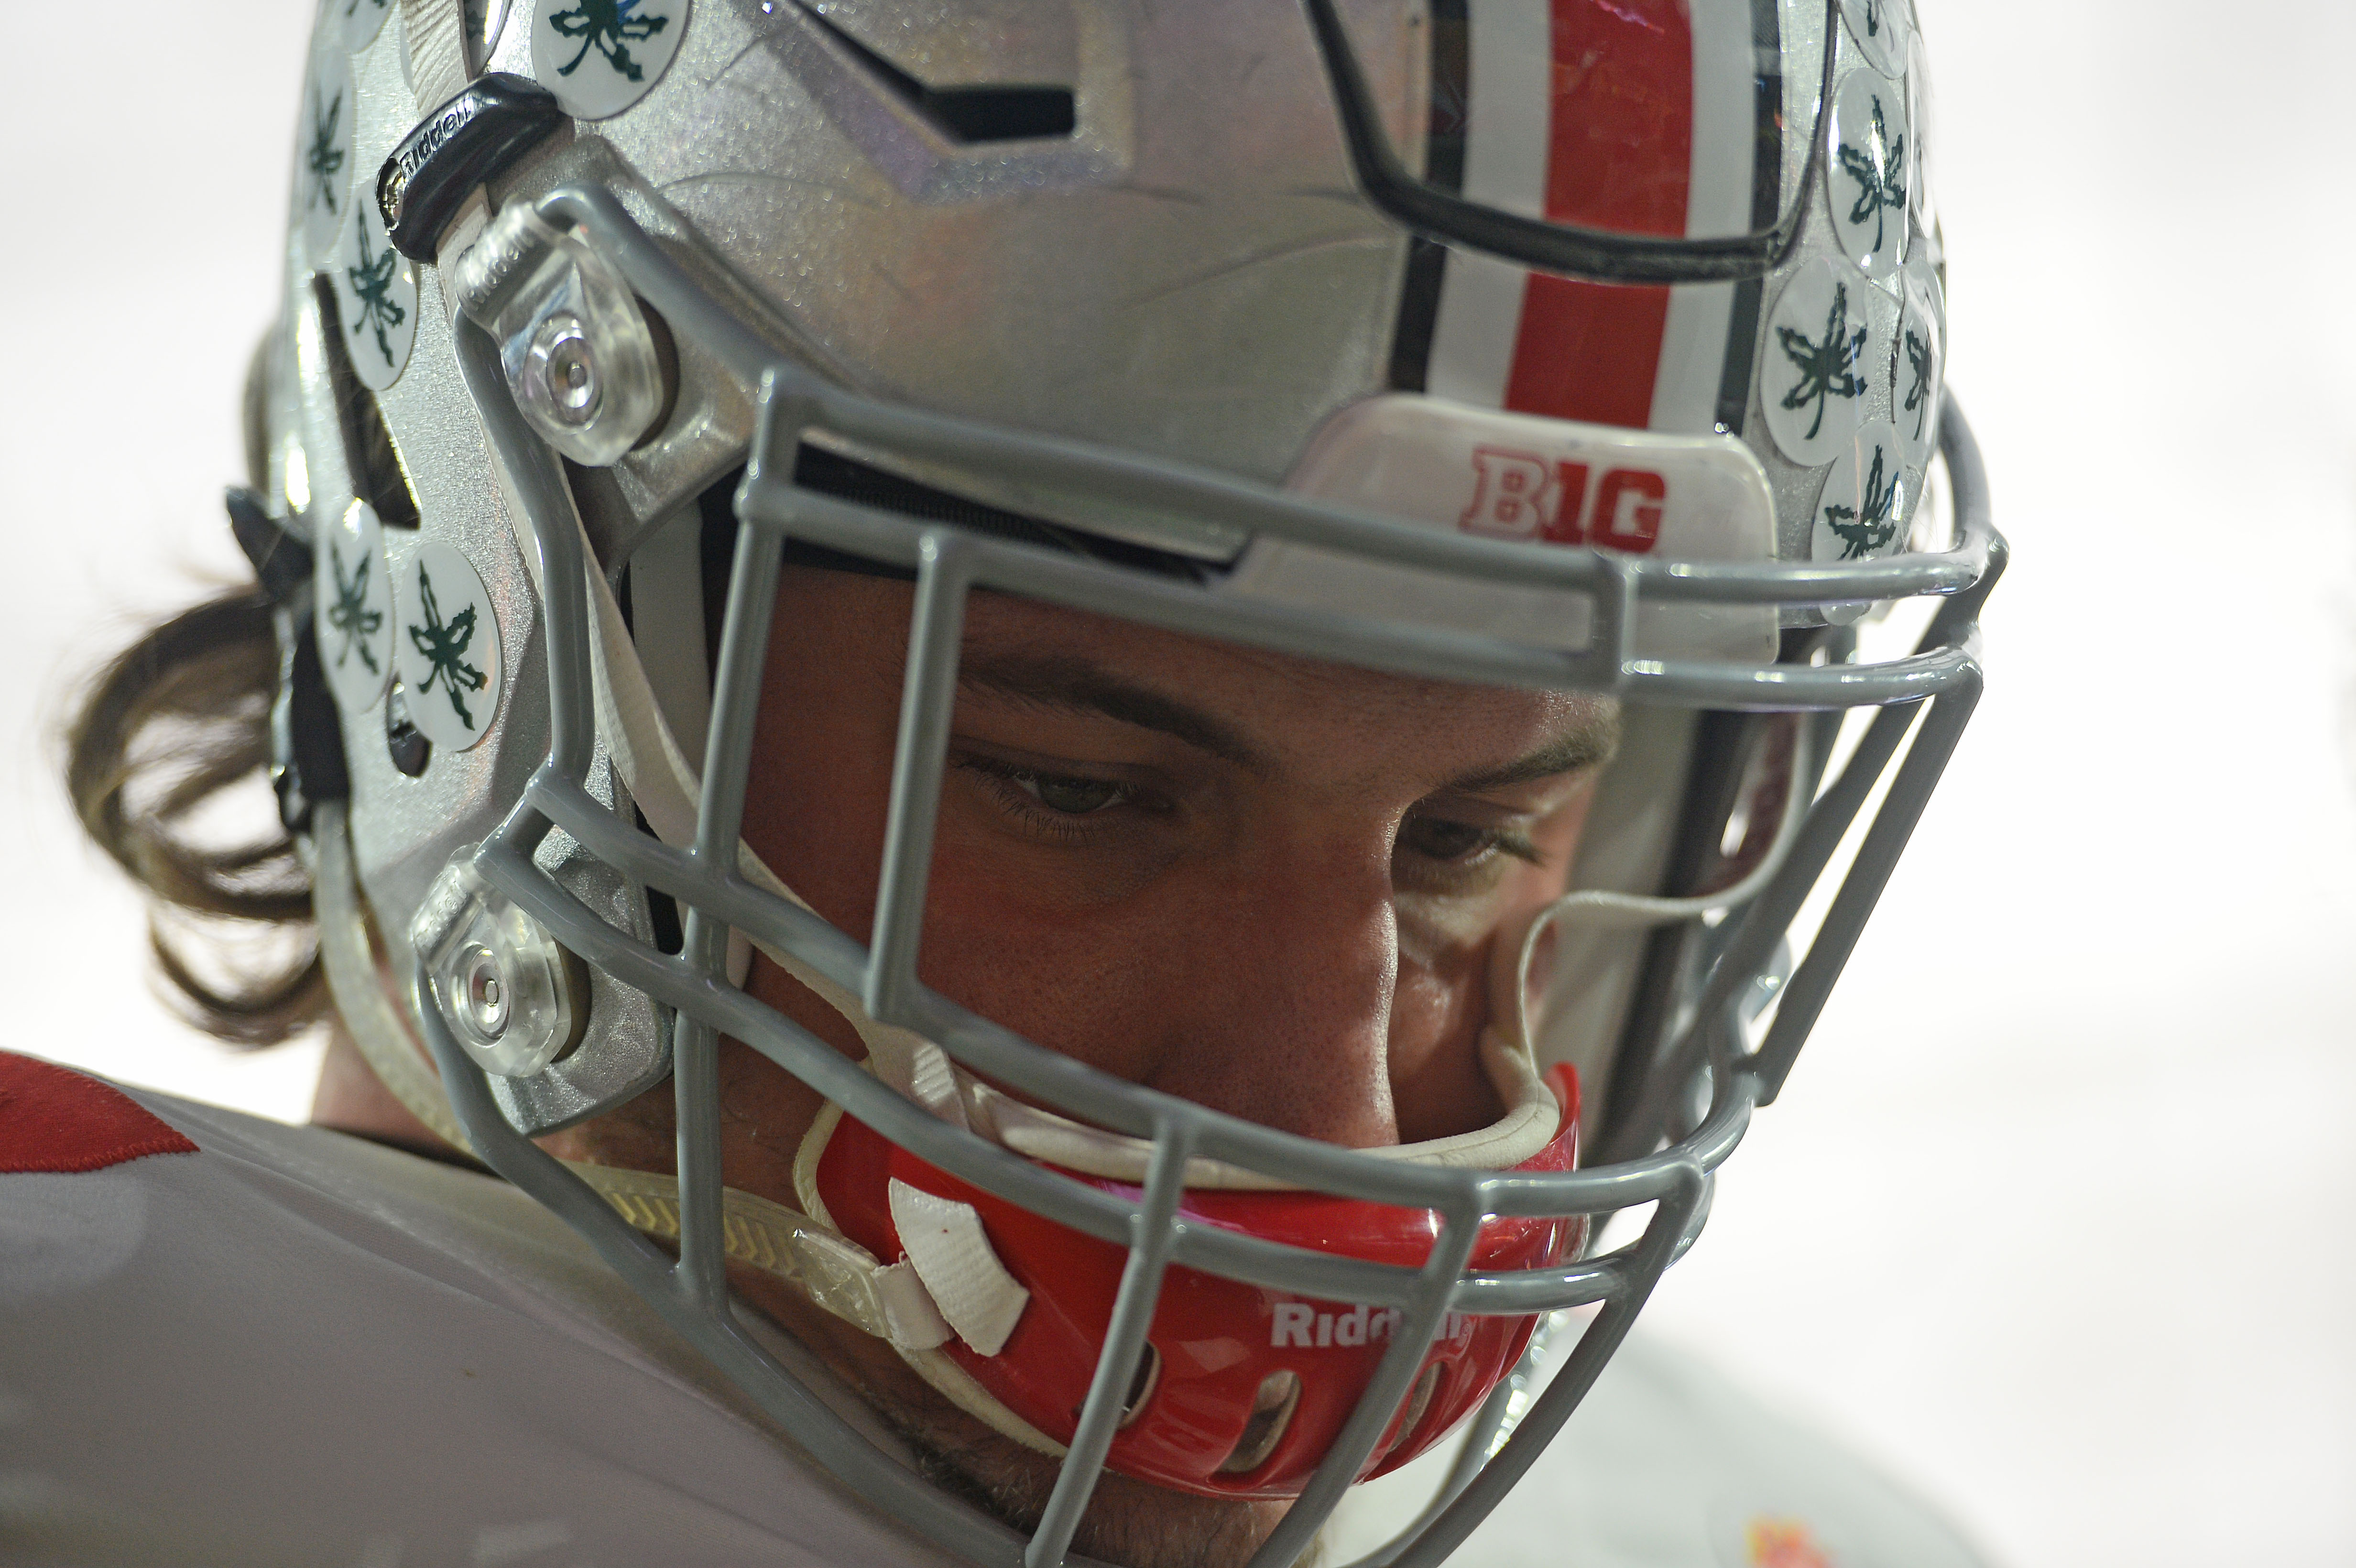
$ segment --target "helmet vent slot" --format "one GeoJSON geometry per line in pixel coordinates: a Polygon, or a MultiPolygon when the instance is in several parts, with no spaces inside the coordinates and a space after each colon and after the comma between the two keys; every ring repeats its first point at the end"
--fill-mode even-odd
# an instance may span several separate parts
{"type": "Polygon", "coordinates": [[[1071,136],[1076,125],[1076,95],[1069,88],[1011,86],[924,90],[917,108],[947,131],[953,140],[971,144],[1071,136]]]}
{"type": "Polygon", "coordinates": [[[334,288],[324,275],[315,274],[312,281],[335,401],[354,497],[369,503],[383,526],[413,529],[420,526],[421,516],[410,476],[385,424],[377,398],[358,379],[347,352],[334,288]]]}
{"type": "Polygon", "coordinates": [[[1076,128],[1076,94],[1071,87],[1037,84],[995,84],[933,88],[887,60],[825,16],[806,5],[803,13],[897,100],[947,141],[968,145],[1012,141],[1069,138],[1076,128]]]}
{"type": "MultiPolygon", "coordinates": [[[[1204,564],[1163,550],[1098,535],[1052,521],[1012,512],[919,482],[812,443],[798,446],[792,480],[801,488],[920,520],[944,522],[993,538],[1049,548],[1191,581],[1205,581],[1204,564]]],[[[905,568],[847,555],[800,539],[788,539],[786,556],[790,562],[909,579],[915,574],[905,568]]],[[[733,539],[733,479],[705,493],[724,506],[733,539]]]]}
{"type": "Polygon", "coordinates": [[[1279,1370],[1265,1376],[1257,1392],[1251,1411],[1232,1451],[1215,1472],[1221,1475],[1241,1475],[1254,1471],[1268,1461],[1282,1438],[1298,1406],[1301,1387],[1300,1376],[1290,1370],[1279,1370]]]}

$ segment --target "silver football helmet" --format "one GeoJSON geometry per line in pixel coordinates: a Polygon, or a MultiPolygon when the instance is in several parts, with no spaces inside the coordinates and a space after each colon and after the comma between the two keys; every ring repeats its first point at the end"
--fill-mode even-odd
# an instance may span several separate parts
{"type": "Polygon", "coordinates": [[[1440,1561],[1530,1466],[1705,1219],[1713,1173],[1789,1070],[1979,695],[1975,617],[2003,561],[1969,431],[1944,395],[1944,263],[1923,176],[1924,75],[1909,0],[1308,0],[1151,7],[1105,0],[329,0],[318,15],[294,162],[284,316],[264,360],[270,512],[314,565],[287,589],[277,774],[283,809],[315,855],[323,954],[340,1012],[380,1075],[422,1118],[565,1217],[680,1331],[858,1492],[976,1563],[1059,1563],[1103,1468],[1208,1495],[1297,1499],[1255,1562],[1291,1563],[1347,1488],[1472,1423],[1444,1488],[1382,1563],[1440,1561]],[[1488,1060],[1506,1116],[1479,1135],[1368,1153],[1298,1137],[1092,1071],[953,1002],[918,979],[926,881],[966,600],[987,589],[1231,644],[1451,682],[1610,695],[1623,726],[1565,891],[1531,926],[1488,1060]],[[905,693],[873,931],[838,930],[741,840],[769,617],[788,560],[913,578],[905,693]],[[1033,1529],[991,1520],[888,1456],[738,1317],[727,1266],[761,1268],[894,1348],[949,1400],[1062,1467],[1033,1529]],[[720,1036],[743,1041],[829,1101],[798,1209],[723,1183],[714,1063],[720,1036]],[[678,1106],[675,1174],[565,1164],[533,1143],[669,1081],[678,1106]],[[867,1048],[856,1063],[744,988],[755,952],[827,1000],[867,1048]],[[1601,1305],[1540,1396],[1524,1385],[1547,1315],[1601,1305]],[[1183,1364],[1169,1330],[1198,1312],[1249,1349],[1230,1368],[1183,1364]],[[1625,1246],[1589,1252],[1590,1221],[1651,1205],[1625,1246]],[[1912,649],[1860,657],[1921,603],[1912,649]],[[1856,841],[1820,917],[1802,906],[1856,841]]]}

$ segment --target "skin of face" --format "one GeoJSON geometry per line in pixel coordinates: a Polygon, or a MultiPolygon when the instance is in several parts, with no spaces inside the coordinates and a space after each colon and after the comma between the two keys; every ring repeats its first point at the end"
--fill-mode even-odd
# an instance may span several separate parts
{"type": "MultiPolygon", "coordinates": [[[[1617,717],[1607,699],[1421,681],[1252,650],[985,592],[970,597],[918,970],[932,989],[1043,1044],[1120,1077],[1284,1130],[1355,1147],[1419,1141],[1482,1127],[1501,1113],[1475,1046],[1505,998],[1498,980],[1532,915],[1559,891],[1617,717]]],[[[897,730],[912,587],[894,578],[790,567],[781,587],[761,697],[744,838],[819,913],[862,941],[872,926],[897,730]]],[[[1054,1482],[1055,1463],[996,1435],[937,1394],[893,1352],[765,1275],[738,1267],[731,1283],[816,1351],[907,1437],[934,1477],[1020,1526],[1033,1522],[1054,1482]]],[[[1283,1505],[1197,1499],[1107,1472],[1074,1550],[1135,1568],[1241,1563],[1273,1527],[1283,1505]]],[[[799,1082],[736,1041],[721,1044],[723,1169],[728,1185],[793,1206],[792,1162],[821,1102],[799,1082]]],[[[670,1098],[659,1093],[544,1143],[565,1157],[666,1172],[674,1168],[670,1098]]],[[[849,1056],[864,1054],[850,1024],[774,965],[756,957],[747,989],[849,1056]]],[[[321,1121],[372,1131],[355,1094],[337,1112],[323,1083],[321,1121]]]]}

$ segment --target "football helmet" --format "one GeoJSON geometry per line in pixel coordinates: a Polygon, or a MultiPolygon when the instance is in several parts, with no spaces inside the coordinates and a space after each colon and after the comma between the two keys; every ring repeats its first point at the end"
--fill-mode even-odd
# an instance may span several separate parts
{"type": "Polygon", "coordinates": [[[1471,1424],[1445,1486],[1382,1563],[1439,1562],[1531,1464],[1705,1219],[1713,1172],[1783,1082],[1979,694],[1976,616],[2003,562],[1970,433],[1944,393],[1944,260],[1923,176],[1925,78],[1909,0],[1213,0],[1171,8],[1085,0],[335,0],[317,14],[294,165],[283,317],[261,361],[268,485],[232,509],[284,608],[275,783],[315,864],[323,957],[341,1015],[385,1083],[423,1120],[562,1215],[686,1337],[857,1492],[977,1563],[1058,1563],[1104,1467],[1202,1495],[1296,1499],[1255,1562],[1291,1563],[1346,1489],[1471,1424]],[[1422,677],[1615,697],[1623,726],[1565,891],[1529,928],[1481,1055],[1505,1112],[1492,1127],[1397,1148],[1344,1149],[1097,1072],[950,1000],[918,978],[926,880],[967,596],[986,589],[1227,643],[1422,677]],[[838,930],[741,840],[769,618],[787,560],[913,578],[905,692],[873,930],[838,930]],[[895,1349],[949,1401],[1062,1466],[1035,1530],[1019,1532],[931,1486],[851,1423],[731,1305],[729,1264],[766,1271],[895,1349]],[[726,1035],[824,1097],[787,1202],[723,1184],[715,1060],[726,1035]],[[566,1164],[532,1142],[669,1083],[680,1133],[673,1173],[566,1164]],[[755,952],[824,998],[865,1046],[856,1062],[744,988],[755,952]],[[1542,1322],[1597,1307],[1541,1395],[1527,1381],[1542,1322]],[[1919,603],[1920,639],[1885,658],[1858,649],[1919,603]],[[1592,1250],[1601,1220],[1651,1208],[1625,1245],[1592,1250]]]}

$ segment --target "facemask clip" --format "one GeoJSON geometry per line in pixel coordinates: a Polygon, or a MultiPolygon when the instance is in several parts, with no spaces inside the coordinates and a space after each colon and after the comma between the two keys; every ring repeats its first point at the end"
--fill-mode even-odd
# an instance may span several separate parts
{"type": "Polygon", "coordinates": [[[502,210],[451,270],[460,310],[494,337],[514,400],[535,430],[565,457],[586,467],[607,466],[637,445],[653,425],[665,402],[665,378],[653,332],[629,287],[616,270],[573,230],[555,229],[525,202],[502,210]]]}
{"type": "Polygon", "coordinates": [[[536,1075],[577,1046],[588,1022],[587,985],[578,959],[562,948],[541,924],[484,880],[472,865],[472,846],[456,853],[434,882],[411,925],[412,946],[423,958],[436,1002],[454,1037],[471,1060],[487,1072],[513,1079],[536,1075]]]}

